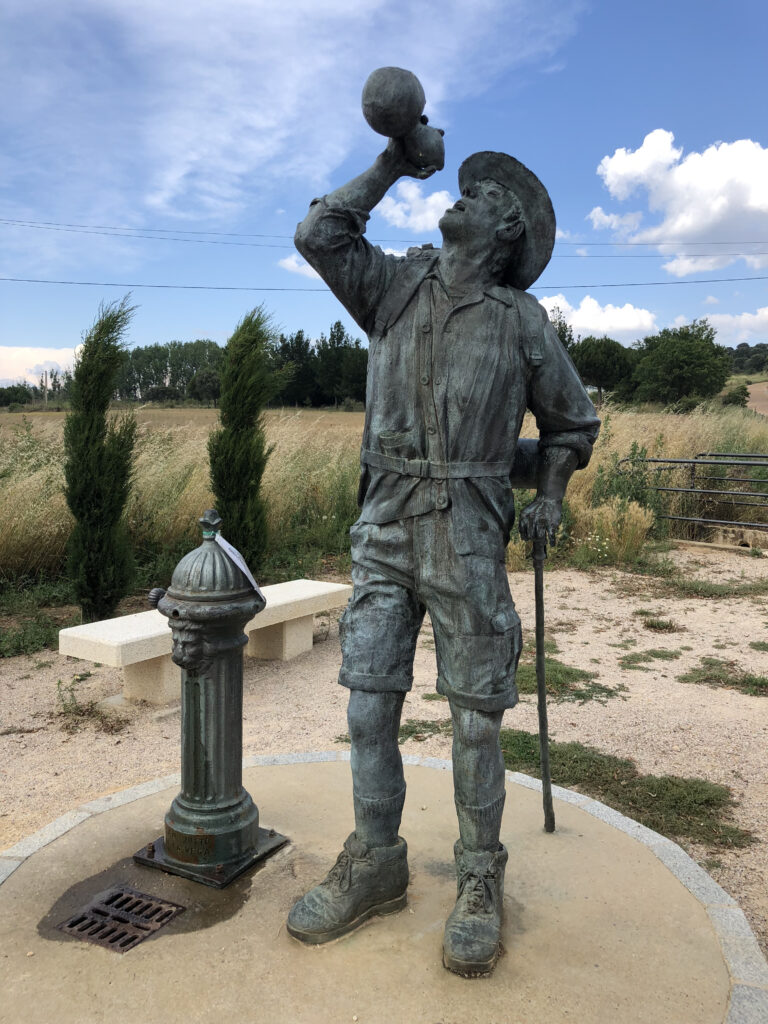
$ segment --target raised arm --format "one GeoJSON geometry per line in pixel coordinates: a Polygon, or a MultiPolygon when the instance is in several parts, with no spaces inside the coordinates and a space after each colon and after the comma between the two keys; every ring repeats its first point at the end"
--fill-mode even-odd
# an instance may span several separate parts
{"type": "Polygon", "coordinates": [[[368,169],[349,182],[320,199],[313,200],[307,215],[297,228],[294,240],[297,249],[322,278],[360,326],[368,332],[372,315],[391,278],[398,260],[370,244],[363,236],[370,212],[380,201],[392,185],[403,175],[424,180],[434,172],[434,167],[418,168],[407,160],[401,140],[391,138],[386,148],[368,169]]]}
{"type": "Polygon", "coordinates": [[[371,167],[344,185],[325,196],[328,205],[350,207],[367,214],[379,203],[386,193],[399,178],[406,176],[424,180],[435,173],[436,167],[419,168],[409,162],[405,156],[402,139],[390,139],[386,148],[376,159],[371,167]]]}

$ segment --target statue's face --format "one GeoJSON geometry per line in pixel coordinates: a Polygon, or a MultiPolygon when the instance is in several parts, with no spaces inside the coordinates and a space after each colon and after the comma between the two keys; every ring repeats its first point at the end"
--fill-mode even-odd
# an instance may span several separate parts
{"type": "Polygon", "coordinates": [[[182,627],[172,626],[173,643],[172,660],[179,666],[188,670],[192,670],[201,665],[204,656],[203,635],[202,628],[199,624],[187,623],[182,627]]]}
{"type": "Polygon", "coordinates": [[[445,212],[438,225],[445,240],[454,243],[464,242],[473,248],[479,243],[496,244],[497,232],[505,224],[505,217],[516,200],[514,194],[504,186],[491,179],[485,179],[466,186],[462,191],[461,198],[445,212]]]}

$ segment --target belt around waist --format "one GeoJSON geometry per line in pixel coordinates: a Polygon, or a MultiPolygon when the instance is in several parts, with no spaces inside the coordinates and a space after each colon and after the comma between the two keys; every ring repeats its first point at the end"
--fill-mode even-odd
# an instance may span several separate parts
{"type": "Polygon", "coordinates": [[[432,461],[425,459],[408,459],[363,449],[361,453],[361,462],[378,469],[398,473],[405,476],[435,479],[453,479],[477,477],[510,477],[510,467],[507,462],[460,462],[454,461],[448,462],[432,461]]]}

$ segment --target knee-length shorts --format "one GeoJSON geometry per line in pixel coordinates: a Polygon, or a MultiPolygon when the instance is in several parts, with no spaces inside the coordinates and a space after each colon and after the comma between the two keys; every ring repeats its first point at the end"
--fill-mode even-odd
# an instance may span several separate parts
{"type": "Polygon", "coordinates": [[[502,550],[497,558],[456,552],[453,541],[450,511],[436,512],[385,524],[356,522],[351,529],[353,595],[339,622],[343,660],[338,682],[349,688],[367,691],[407,692],[412,688],[415,647],[425,611],[429,612],[433,627],[437,661],[437,691],[460,706],[492,712],[515,706],[519,697],[514,679],[521,648],[521,625],[512,600],[502,550]]]}

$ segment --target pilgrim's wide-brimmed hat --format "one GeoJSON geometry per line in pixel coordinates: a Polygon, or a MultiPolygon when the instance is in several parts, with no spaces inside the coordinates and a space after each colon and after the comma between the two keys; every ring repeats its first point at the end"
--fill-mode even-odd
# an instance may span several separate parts
{"type": "Polygon", "coordinates": [[[505,271],[505,283],[521,290],[526,290],[537,280],[549,262],[554,247],[556,224],[554,210],[547,191],[536,175],[515,158],[503,153],[484,151],[473,154],[462,163],[459,170],[459,186],[461,190],[477,181],[492,179],[514,192],[522,203],[525,230],[505,271]]]}

